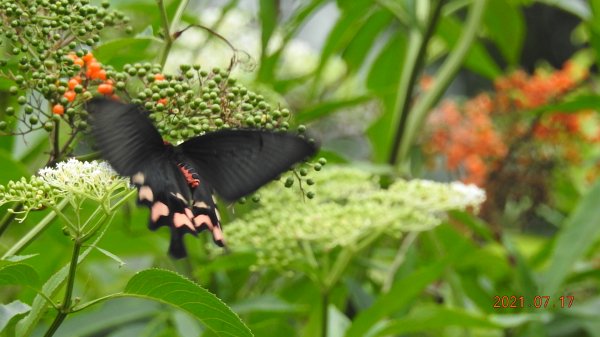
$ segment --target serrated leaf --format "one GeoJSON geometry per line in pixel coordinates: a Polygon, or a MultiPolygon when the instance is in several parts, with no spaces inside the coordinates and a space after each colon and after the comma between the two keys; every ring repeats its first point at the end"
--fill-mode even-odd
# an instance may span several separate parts
{"type": "Polygon", "coordinates": [[[26,264],[20,263],[16,263],[0,267],[0,285],[15,285],[36,286],[39,282],[39,277],[37,273],[34,268],[26,264]]]}
{"type": "Polygon", "coordinates": [[[138,273],[131,278],[125,288],[124,294],[159,301],[173,306],[189,313],[199,320],[210,330],[219,336],[233,336],[238,337],[253,336],[252,332],[230,308],[214,295],[195,283],[171,271],[156,269],[150,269],[138,273]]]}

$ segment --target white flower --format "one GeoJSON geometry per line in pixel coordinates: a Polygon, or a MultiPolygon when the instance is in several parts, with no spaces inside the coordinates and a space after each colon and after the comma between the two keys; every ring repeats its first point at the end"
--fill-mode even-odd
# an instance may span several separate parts
{"type": "Polygon", "coordinates": [[[83,162],[72,158],[65,162],[60,162],[54,167],[49,167],[41,169],[38,173],[41,179],[49,185],[61,191],[84,197],[88,197],[96,200],[100,200],[113,190],[120,184],[126,184],[126,180],[118,176],[116,173],[108,164],[95,161],[87,162],[83,162]]]}

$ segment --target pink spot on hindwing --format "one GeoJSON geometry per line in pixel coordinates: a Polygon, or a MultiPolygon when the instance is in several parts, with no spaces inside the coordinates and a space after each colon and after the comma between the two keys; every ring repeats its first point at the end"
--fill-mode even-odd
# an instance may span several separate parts
{"type": "Polygon", "coordinates": [[[151,219],[153,223],[156,223],[160,217],[161,216],[168,216],[169,212],[168,206],[161,202],[157,202],[152,205],[151,210],[151,219]]]}

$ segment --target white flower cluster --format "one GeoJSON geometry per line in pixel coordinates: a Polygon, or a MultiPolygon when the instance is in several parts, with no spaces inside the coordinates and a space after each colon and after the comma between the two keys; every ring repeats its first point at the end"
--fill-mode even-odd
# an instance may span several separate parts
{"type": "Polygon", "coordinates": [[[126,180],[118,176],[114,170],[106,163],[97,161],[85,162],[72,158],[67,161],[58,163],[54,168],[49,167],[41,169],[38,173],[39,177],[49,185],[60,191],[97,200],[101,200],[103,198],[119,184],[125,184],[126,180]]]}
{"type": "Polygon", "coordinates": [[[422,180],[398,180],[385,189],[380,187],[377,177],[355,168],[329,166],[315,177],[315,199],[303,202],[299,194],[289,189],[282,190],[276,183],[261,191],[261,206],[229,224],[225,229],[230,247],[241,250],[246,249],[256,251],[258,256],[257,265],[285,267],[303,260],[303,248],[307,243],[316,254],[330,251],[335,248],[359,245],[364,239],[372,235],[383,234],[398,236],[405,232],[428,230],[440,224],[449,210],[463,210],[467,208],[477,208],[485,199],[485,193],[475,186],[458,183],[444,183],[422,180]]]}

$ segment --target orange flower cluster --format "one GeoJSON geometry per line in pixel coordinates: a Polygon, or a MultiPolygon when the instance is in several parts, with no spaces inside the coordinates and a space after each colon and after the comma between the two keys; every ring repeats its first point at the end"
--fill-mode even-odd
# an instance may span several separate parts
{"type": "Polygon", "coordinates": [[[463,182],[472,183],[482,186],[485,181],[492,162],[505,155],[507,149],[500,135],[496,130],[490,117],[493,106],[492,101],[487,94],[481,94],[465,104],[463,114],[455,102],[449,101],[444,102],[430,117],[429,124],[433,130],[429,147],[432,152],[446,154],[446,167],[451,171],[459,171],[462,167],[464,171],[463,182]]]}
{"type": "Polygon", "coordinates": [[[539,70],[534,74],[530,76],[523,71],[517,71],[505,77],[501,77],[495,81],[496,97],[496,112],[508,112],[516,110],[531,109],[550,103],[570,91],[588,75],[587,69],[579,66],[571,61],[566,61],[562,69],[552,72],[539,70]]]}
{"type": "MultiPolygon", "coordinates": [[[[68,89],[62,96],[67,99],[68,102],[72,102],[77,98],[78,93],[82,93],[86,90],[84,81],[97,80],[103,81],[97,88],[98,93],[105,95],[110,95],[114,92],[113,85],[113,81],[107,78],[106,70],[104,70],[102,64],[96,60],[92,53],[89,52],[82,57],[77,56],[75,53],[71,52],[66,56],[73,61],[73,64],[81,68],[80,72],[68,80],[68,89]]],[[[58,103],[52,107],[52,113],[59,115],[64,115],[65,108],[62,104],[58,103]]]]}
{"type": "MultiPolygon", "coordinates": [[[[481,94],[460,106],[452,101],[443,102],[441,106],[430,115],[429,126],[432,130],[426,147],[429,152],[444,154],[448,171],[457,172],[464,182],[473,183],[483,186],[490,171],[494,169],[494,165],[506,155],[508,146],[527,131],[528,124],[517,116],[502,119],[503,124],[496,124],[492,118],[494,114],[507,114],[516,110],[532,109],[556,101],[573,89],[589,75],[586,69],[571,62],[566,62],[563,69],[552,72],[539,71],[530,76],[520,70],[495,81],[496,92],[492,95],[481,94]]],[[[562,145],[565,151],[559,151],[565,160],[576,159],[574,146],[564,143],[565,139],[578,139],[598,141],[598,137],[592,138],[585,136],[581,126],[586,114],[578,113],[556,113],[545,115],[533,128],[533,135],[537,140],[562,145]]]]}

